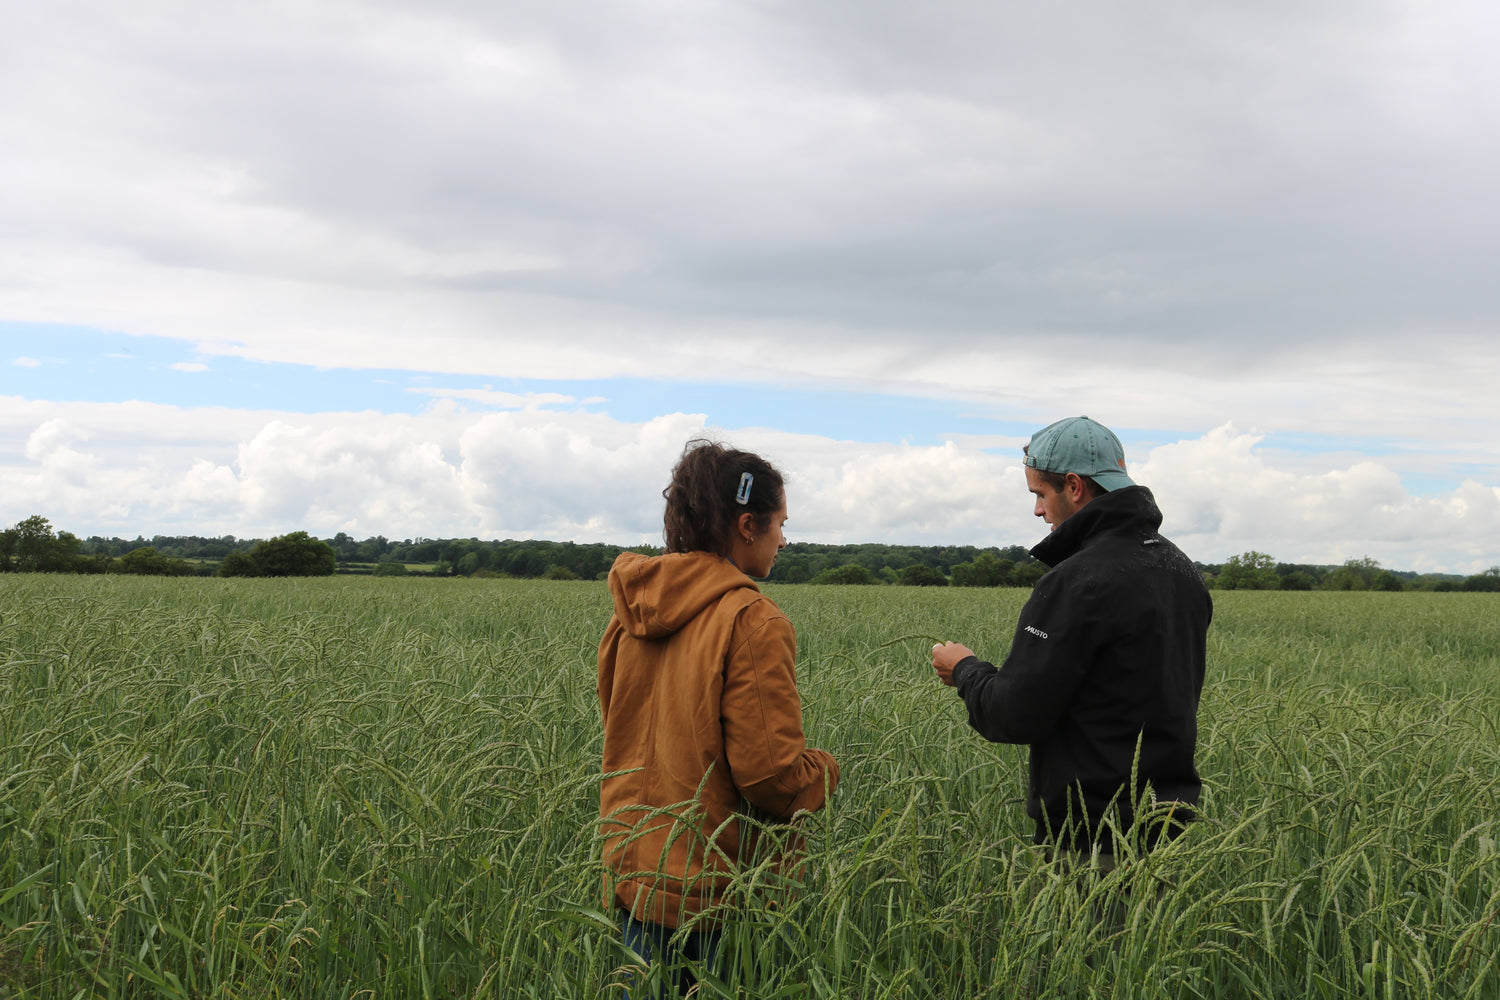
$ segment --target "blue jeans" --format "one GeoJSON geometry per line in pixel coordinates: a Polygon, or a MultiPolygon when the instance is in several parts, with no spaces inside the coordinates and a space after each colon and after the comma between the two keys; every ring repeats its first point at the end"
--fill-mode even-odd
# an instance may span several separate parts
{"type": "Polygon", "coordinates": [[[657,997],[662,1000],[672,996],[670,988],[674,986],[676,996],[685,995],[697,981],[695,970],[714,967],[722,933],[716,930],[692,930],[673,939],[677,932],[663,925],[637,920],[625,911],[619,911],[618,917],[626,945],[650,964],[663,964],[663,985],[657,997]]]}

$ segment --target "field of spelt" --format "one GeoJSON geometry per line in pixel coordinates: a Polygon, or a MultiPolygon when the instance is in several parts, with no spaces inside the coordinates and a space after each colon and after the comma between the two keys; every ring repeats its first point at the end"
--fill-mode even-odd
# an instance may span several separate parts
{"type": "MultiPolygon", "coordinates": [[[[633,963],[601,907],[596,820],[599,743],[593,655],[609,609],[603,584],[363,578],[305,581],[12,576],[0,578],[0,997],[354,998],[619,996],[633,963]]],[[[845,778],[828,810],[805,823],[809,860],[795,887],[756,867],[746,872],[743,917],[728,934],[724,975],[703,984],[703,996],[884,998],[1055,997],[1497,998],[1500,986],[1500,596],[1478,594],[1220,593],[1199,733],[1206,818],[1178,843],[1100,879],[1039,864],[1023,812],[1025,748],[986,745],[966,727],[960,702],[932,678],[925,653],[935,638],[963,639],[990,658],[1002,656],[1023,591],[786,587],[771,590],[798,628],[807,732],[842,760],[845,778]]]]}

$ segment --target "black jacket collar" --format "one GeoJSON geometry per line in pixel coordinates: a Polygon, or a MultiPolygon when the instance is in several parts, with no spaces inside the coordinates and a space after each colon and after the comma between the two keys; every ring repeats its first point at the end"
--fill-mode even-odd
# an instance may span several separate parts
{"type": "Polygon", "coordinates": [[[1162,516],[1149,489],[1136,485],[1106,493],[1090,501],[1060,525],[1030,551],[1033,556],[1050,567],[1073,555],[1097,534],[1128,527],[1148,533],[1155,533],[1161,524],[1162,516]]]}

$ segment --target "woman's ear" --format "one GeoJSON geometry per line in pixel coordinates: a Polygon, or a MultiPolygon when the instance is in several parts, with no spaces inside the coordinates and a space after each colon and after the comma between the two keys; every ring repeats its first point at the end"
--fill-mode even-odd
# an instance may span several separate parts
{"type": "Polygon", "coordinates": [[[739,516],[735,525],[740,539],[747,544],[753,543],[755,530],[755,516],[749,512],[743,512],[739,516]]]}

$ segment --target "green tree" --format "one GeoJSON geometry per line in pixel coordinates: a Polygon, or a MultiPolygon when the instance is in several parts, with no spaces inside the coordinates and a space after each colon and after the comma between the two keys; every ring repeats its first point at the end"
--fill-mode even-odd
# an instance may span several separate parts
{"type": "Polygon", "coordinates": [[[912,586],[948,586],[948,580],[940,570],[927,565],[917,564],[904,568],[900,574],[901,585],[912,586]]]}
{"type": "Polygon", "coordinates": [[[466,554],[470,553],[478,543],[477,539],[456,539],[447,543],[443,548],[439,561],[447,563],[454,567],[456,572],[462,572],[457,567],[466,554]]]}
{"type": "Polygon", "coordinates": [[[810,582],[814,584],[859,585],[870,585],[876,583],[875,578],[865,566],[855,563],[850,563],[844,565],[831,568],[818,573],[810,582]]]}
{"type": "Polygon", "coordinates": [[[357,544],[354,538],[341,530],[331,539],[325,540],[333,548],[339,561],[353,561],[357,551],[357,544]]]}
{"type": "Polygon", "coordinates": [[[1029,561],[1016,566],[1011,575],[1011,586],[1033,588],[1047,572],[1047,567],[1039,561],[1029,561]]]}
{"type": "Polygon", "coordinates": [[[1275,569],[1276,565],[1274,558],[1267,554],[1252,550],[1229,558],[1215,579],[1217,589],[1270,590],[1278,589],[1280,581],[1275,569]]]}
{"type": "Polygon", "coordinates": [[[1491,567],[1482,573],[1465,578],[1462,587],[1463,591],[1476,592],[1500,592],[1500,565],[1491,567]]]}
{"type": "Polygon", "coordinates": [[[804,583],[809,581],[813,575],[810,568],[805,565],[795,565],[784,567],[778,563],[773,569],[773,577],[781,582],[792,583],[804,583]]]}
{"type": "Polygon", "coordinates": [[[1314,588],[1315,582],[1311,575],[1301,570],[1297,570],[1280,577],[1280,589],[1288,591],[1310,591],[1314,588]]]}
{"type": "Polygon", "coordinates": [[[39,515],[33,515],[17,523],[13,528],[0,533],[0,570],[18,572],[72,572],[82,541],[67,531],[54,534],[50,520],[39,515]]]}
{"type": "Polygon", "coordinates": [[[259,570],[254,560],[244,550],[236,550],[228,553],[223,559],[218,570],[218,575],[222,577],[251,577],[259,575],[259,570]]]}
{"type": "Polygon", "coordinates": [[[1330,590],[1359,591],[1379,589],[1378,578],[1381,571],[1380,562],[1367,556],[1348,560],[1340,567],[1330,572],[1323,582],[1322,589],[1330,590]]]}
{"type": "Polygon", "coordinates": [[[383,536],[373,536],[359,543],[354,551],[353,560],[363,562],[375,562],[388,552],[391,546],[388,540],[383,536]]]}
{"type": "Polygon", "coordinates": [[[383,561],[377,563],[373,571],[373,575],[379,577],[402,576],[407,575],[407,566],[403,563],[392,561],[383,561]]]}
{"type": "Polygon", "coordinates": [[[270,577],[334,575],[338,566],[335,552],[327,543],[312,537],[304,530],[258,542],[250,551],[249,556],[257,570],[257,575],[270,577]]]}
{"type": "Polygon", "coordinates": [[[575,580],[579,579],[578,575],[571,570],[564,566],[554,564],[547,569],[542,575],[542,579],[547,580],[558,580],[562,581],[575,580]]]}
{"type": "Polygon", "coordinates": [[[81,574],[105,574],[111,572],[115,567],[115,561],[106,553],[101,552],[88,555],[79,555],[74,562],[74,571],[81,574]]]}
{"type": "Polygon", "coordinates": [[[1010,575],[1015,565],[1014,561],[1009,559],[997,559],[994,553],[987,551],[980,553],[972,562],[954,564],[951,568],[952,586],[992,587],[1006,586],[1010,581],[1010,575]]]}
{"type": "Polygon", "coordinates": [[[149,546],[132,550],[121,557],[118,563],[118,570],[122,573],[137,575],[157,575],[162,576],[179,575],[191,575],[194,571],[191,565],[180,559],[170,559],[162,555],[153,547],[149,546]]]}

